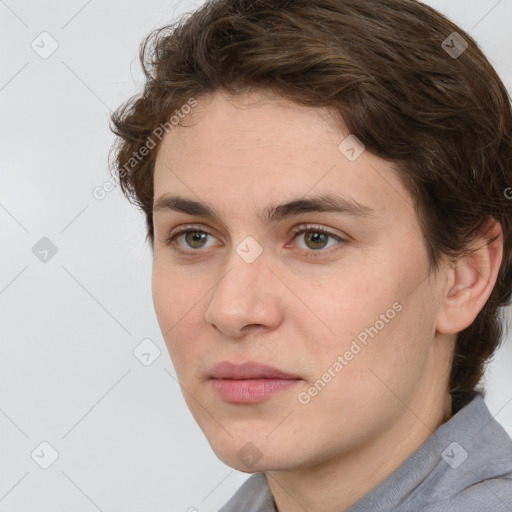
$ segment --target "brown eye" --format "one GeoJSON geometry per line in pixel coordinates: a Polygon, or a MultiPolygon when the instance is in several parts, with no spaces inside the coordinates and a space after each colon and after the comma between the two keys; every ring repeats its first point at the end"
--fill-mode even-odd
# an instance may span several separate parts
{"type": "Polygon", "coordinates": [[[326,245],[330,236],[322,232],[316,231],[307,231],[305,238],[306,245],[311,249],[323,249],[326,245]]]}
{"type": "Polygon", "coordinates": [[[344,242],[345,240],[339,236],[324,228],[313,226],[301,226],[294,232],[294,236],[297,240],[297,246],[302,249],[310,253],[318,252],[319,254],[328,251],[322,251],[334,245],[344,242]]]}
{"type": "Polygon", "coordinates": [[[203,232],[195,231],[190,231],[184,234],[185,240],[189,247],[197,249],[198,248],[202,248],[209,234],[203,232]]]}
{"type": "Polygon", "coordinates": [[[199,250],[212,245],[212,243],[208,245],[208,237],[210,237],[212,242],[216,239],[213,236],[206,232],[195,229],[184,229],[172,235],[166,240],[166,245],[175,245],[177,246],[176,250],[186,252],[187,250],[190,252],[195,252],[199,250]]]}

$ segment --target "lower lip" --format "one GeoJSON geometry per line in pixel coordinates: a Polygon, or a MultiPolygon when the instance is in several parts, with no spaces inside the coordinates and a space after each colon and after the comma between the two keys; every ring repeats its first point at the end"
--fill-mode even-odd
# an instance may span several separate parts
{"type": "Polygon", "coordinates": [[[228,402],[239,403],[253,403],[265,400],[277,393],[295,386],[301,379],[246,379],[242,380],[228,379],[212,379],[212,385],[222,399],[228,402]]]}

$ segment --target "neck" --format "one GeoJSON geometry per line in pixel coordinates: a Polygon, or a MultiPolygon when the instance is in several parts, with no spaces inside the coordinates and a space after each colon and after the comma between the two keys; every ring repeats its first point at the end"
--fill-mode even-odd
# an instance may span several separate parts
{"type": "MultiPolygon", "coordinates": [[[[452,415],[451,396],[441,384],[437,390],[432,390],[432,382],[437,382],[429,379],[430,390],[428,394],[425,387],[419,386],[418,391],[411,403],[404,405],[402,414],[388,429],[371,442],[355,448],[349,453],[336,454],[330,459],[313,466],[289,470],[265,472],[278,512],[342,512],[354,504],[391,474],[431,436],[437,428],[450,419],[452,415]]],[[[440,377],[439,381],[444,382],[440,377]]]]}

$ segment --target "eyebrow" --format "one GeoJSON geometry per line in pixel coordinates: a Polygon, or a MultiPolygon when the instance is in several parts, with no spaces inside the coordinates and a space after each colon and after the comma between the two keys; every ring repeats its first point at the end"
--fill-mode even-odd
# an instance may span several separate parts
{"type": "MultiPolygon", "coordinates": [[[[374,210],[352,199],[331,194],[305,198],[299,198],[282,204],[272,205],[266,208],[260,216],[260,220],[266,223],[273,223],[292,216],[314,212],[330,212],[353,216],[371,218],[376,216],[374,210]]],[[[154,213],[162,211],[174,211],[193,216],[197,216],[220,221],[220,215],[211,205],[192,199],[175,195],[166,194],[157,199],[154,203],[153,208],[154,213]]]]}

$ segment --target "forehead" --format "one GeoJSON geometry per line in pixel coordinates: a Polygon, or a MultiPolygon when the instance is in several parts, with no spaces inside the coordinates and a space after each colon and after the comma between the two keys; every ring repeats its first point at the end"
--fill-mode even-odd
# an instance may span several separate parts
{"type": "Polygon", "coordinates": [[[392,218],[405,215],[414,216],[413,200],[390,163],[379,158],[359,146],[355,147],[356,153],[363,152],[355,159],[349,159],[344,152],[347,138],[350,134],[342,122],[326,109],[301,106],[282,98],[254,93],[231,99],[219,91],[211,96],[199,98],[197,105],[185,120],[183,126],[175,127],[165,135],[158,151],[154,176],[155,201],[163,194],[171,192],[194,199],[203,198],[210,204],[217,204],[228,213],[230,207],[240,209],[255,204],[261,205],[276,204],[286,199],[337,192],[361,204],[366,204],[381,215],[392,218]]]}
{"type": "MultiPolygon", "coordinates": [[[[198,98],[197,104],[184,119],[181,126],[175,126],[165,135],[159,153],[165,153],[165,148],[174,145],[184,146],[191,144],[203,150],[199,156],[206,160],[212,153],[216,156],[222,151],[243,159],[252,146],[262,147],[264,145],[281,146],[281,151],[300,148],[315,150],[317,142],[327,143],[326,134],[330,131],[333,139],[337,140],[341,135],[340,128],[335,126],[334,115],[329,110],[302,106],[278,96],[258,92],[248,93],[231,98],[221,91],[198,98]]],[[[337,124],[343,124],[340,119],[337,124]]]]}

